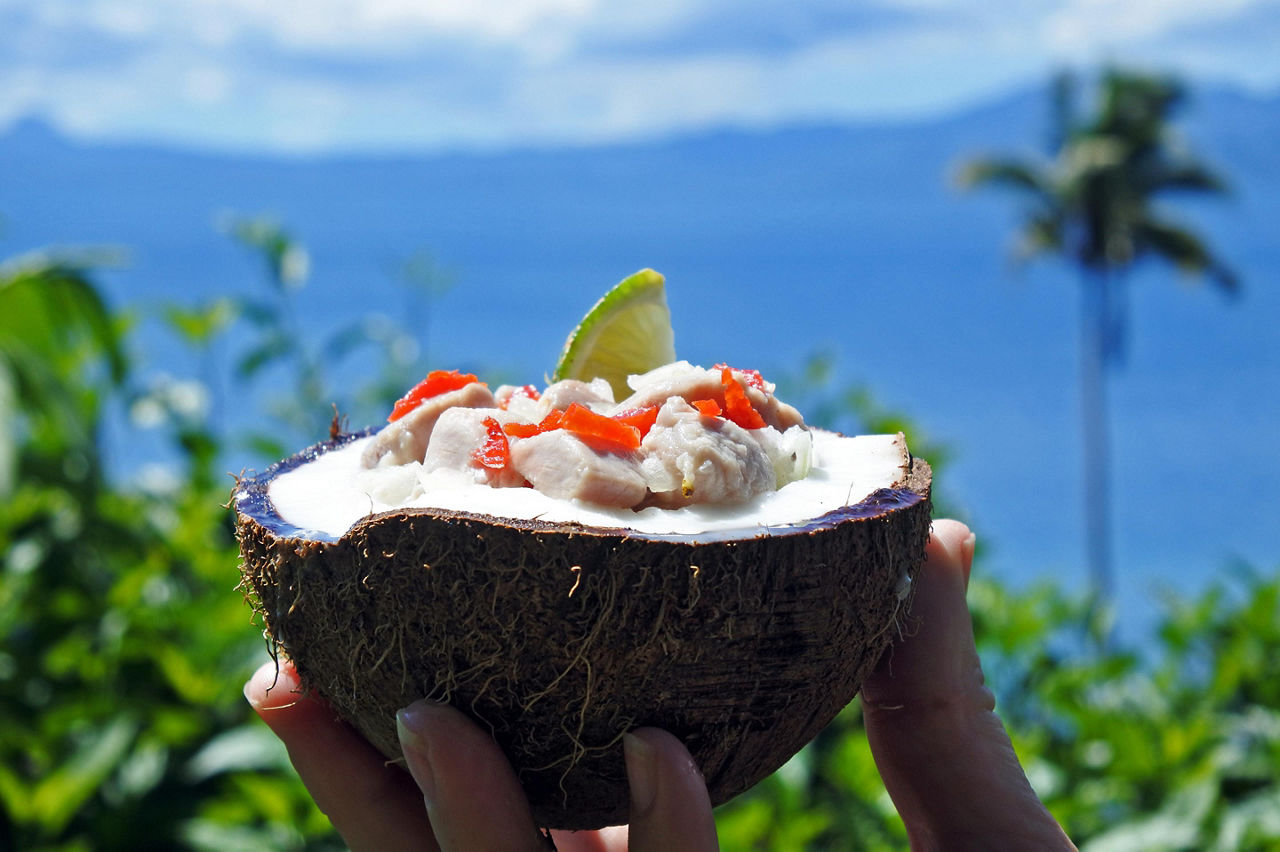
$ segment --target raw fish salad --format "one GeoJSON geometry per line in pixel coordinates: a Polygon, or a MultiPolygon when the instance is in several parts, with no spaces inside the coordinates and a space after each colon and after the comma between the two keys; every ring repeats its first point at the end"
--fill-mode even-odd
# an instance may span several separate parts
{"type": "Polygon", "coordinates": [[[608,381],[566,379],[544,387],[503,385],[492,391],[474,375],[453,371],[434,371],[396,403],[387,423],[364,448],[360,463],[366,470],[420,464],[422,474],[458,476],[495,488],[532,488],[548,496],[612,509],[679,508],[693,505],[736,505],[804,478],[811,470],[814,438],[796,409],[775,397],[775,387],[757,372],[720,365],[705,369],[681,360],[629,378],[630,396],[617,401],[608,381]]]}

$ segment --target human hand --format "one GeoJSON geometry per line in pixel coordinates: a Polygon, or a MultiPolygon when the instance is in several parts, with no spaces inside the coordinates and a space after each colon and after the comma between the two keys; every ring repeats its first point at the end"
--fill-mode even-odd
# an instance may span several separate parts
{"type": "Polygon", "coordinates": [[[1075,848],[1032,790],[1003,725],[994,711],[994,695],[985,687],[965,597],[976,539],[965,525],[952,520],[935,520],[923,567],[916,577],[916,594],[901,639],[897,640],[860,691],[865,727],[879,772],[906,826],[913,849],[1054,850],[1075,848]]]}
{"type": "MultiPolygon", "coordinates": [[[[458,711],[445,705],[420,700],[398,714],[401,745],[412,777],[388,761],[320,701],[301,695],[294,666],[282,657],[279,668],[271,661],[259,669],[245,686],[246,699],[287,747],[291,761],[317,804],[353,850],[546,850],[551,846],[538,831],[513,769],[489,734],[458,711]]],[[[557,850],[601,852],[624,849],[699,852],[718,849],[710,803],[703,778],[684,746],[672,735],[651,727],[627,733],[623,742],[631,799],[630,826],[591,832],[552,832],[557,850]]]]}

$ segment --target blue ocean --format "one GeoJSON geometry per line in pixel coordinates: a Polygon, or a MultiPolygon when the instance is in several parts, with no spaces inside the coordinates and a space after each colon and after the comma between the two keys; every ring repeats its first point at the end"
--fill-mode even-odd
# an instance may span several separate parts
{"type": "MultiPolygon", "coordinates": [[[[789,373],[819,352],[833,358],[839,385],[865,385],[884,408],[903,412],[951,455],[936,484],[942,498],[979,533],[981,569],[1022,584],[1048,577],[1080,590],[1085,584],[1078,376],[1079,298],[1075,272],[1050,259],[1017,269],[1008,258],[1020,210],[1011,197],[961,194],[951,180],[958,162],[982,151],[1035,153],[1047,125],[1042,95],[1029,92],[943,118],[909,123],[721,131],[606,147],[298,158],[179,150],[144,143],[91,144],[72,140],[31,121],[0,137],[0,257],[53,245],[121,245],[129,263],[103,275],[111,302],[147,313],[163,303],[188,304],[261,286],[259,262],[215,225],[226,214],[271,216],[310,249],[312,273],[298,301],[298,328],[318,337],[356,315],[380,313],[415,328],[433,366],[498,365],[514,378],[537,382],[551,369],[568,330],[608,286],[642,266],[665,273],[680,357],[789,373]],[[452,272],[454,284],[428,306],[406,298],[395,269],[424,249],[452,272]]],[[[1161,266],[1142,267],[1127,282],[1130,305],[1126,362],[1110,384],[1116,568],[1123,631],[1149,620],[1163,594],[1193,591],[1241,563],[1273,571],[1280,556],[1280,186],[1280,100],[1211,91],[1192,102],[1183,130],[1194,149],[1228,176],[1234,192],[1224,200],[1169,199],[1170,214],[1199,230],[1241,276],[1243,292],[1233,300],[1161,266]]],[[[152,327],[138,356],[142,370],[197,375],[195,357],[152,327]]],[[[122,431],[113,450],[121,470],[145,464],[157,450],[122,431]]]]}

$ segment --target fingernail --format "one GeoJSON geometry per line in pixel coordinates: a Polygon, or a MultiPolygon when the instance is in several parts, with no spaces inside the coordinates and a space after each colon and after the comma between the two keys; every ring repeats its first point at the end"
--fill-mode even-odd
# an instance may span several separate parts
{"type": "Polygon", "coordinates": [[[428,731],[430,711],[424,702],[418,702],[399,711],[396,716],[399,741],[409,770],[422,792],[429,809],[436,795],[436,784],[431,764],[428,731]]]}
{"type": "Polygon", "coordinates": [[[962,564],[966,580],[967,580],[970,574],[975,553],[976,547],[976,534],[971,532],[961,543],[961,548],[962,564]]]}
{"type": "Polygon", "coordinates": [[[258,668],[244,686],[244,697],[256,711],[279,709],[293,705],[300,698],[300,688],[295,669],[282,657],[279,661],[268,661],[258,668]]]}
{"type": "Polygon", "coordinates": [[[657,778],[656,751],[653,746],[634,734],[628,733],[623,736],[624,753],[630,793],[631,812],[632,818],[646,813],[652,808],[656,795],[657,778]]]}

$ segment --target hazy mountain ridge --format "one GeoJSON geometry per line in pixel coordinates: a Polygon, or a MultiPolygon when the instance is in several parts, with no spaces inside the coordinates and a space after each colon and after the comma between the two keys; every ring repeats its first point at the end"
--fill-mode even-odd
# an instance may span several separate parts
{"type": "MultiPolygon", "coordinates": [[[[764,129],[712,128],[653,139],[584,146],[546,146],[485,150],[449,150],[414,152],[334,152],[299,154],[230,152],[193,148],[161,141],[96,140],[62,132],[39,116],[29,116],[0,131],[0,157],[33,157],[90,152],[103,155],[141,153],[150,156],[169,155],[204,161],[264,162],[301,167],[316,163],[415,162],[478,160],[497,161],[512,158],[546,159],[567,156],[575,158],[592,155],[623,156],[673,149],[692,152],[701,148],[769,148],[777,146],[821,149],[846,145],[852,140],[881,144],[929,139],[945,140],[952,151],[988,144],[1030,150],[1046,137],[1048,100],[1043,90],[1036,88],[927,118],[874,121],[798,123],[764,129]]],[[[1270,154],[1280,135],[1280,91],[1269,95],[1222,87],[1191,88],[1181,122],[1197,142],[1215,148],[1232,145],[1224,154],[1270,154]]]]}

